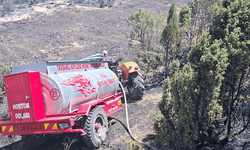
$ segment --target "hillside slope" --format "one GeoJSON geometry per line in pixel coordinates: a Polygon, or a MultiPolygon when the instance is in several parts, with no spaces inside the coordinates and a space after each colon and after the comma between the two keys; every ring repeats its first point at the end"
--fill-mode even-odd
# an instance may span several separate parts
{"type": "MultiPolygon", "coordinates": [[[[90,7],[69,3],[65,0],[49,3],[37,4],[31,7],[24,5],[19,6],[19,8],[14,11],[12,15],[0,18],[0,56],[5,64],[9,64],[13,62],[18,64],[25,63],[29,64],[46,61],[69,60],[78,60],[84,57],[107,50],[111,55],[117,57],[120,53],[124,53],[124,57],[123,61],[132,61],[136,58],[135,49],[129,47],[123,31],[129,28],[126,22],[126,18],[132,13],[141,8],[146,9],[150,12],[156,15],[167,14],[172,1],[160,0],[125,0],[118,4],[112,7],[99,8],[90,6],[90,7]]],[[[151,110],[158,111],[158,103],[161,98],[162,92],[162,88],[158,87],[153,89],[147,90],[145,95],[142,100],[134,101],[129,100],[129,111],[132,131],[138,139],[146,141],[150,140],[154,137],[154,133],[149,112],[151,110]]],[[[109,131],[109,138],[102,149],[126,149],[125,140],[131,138],[122,124],[126,124],[125,119],[125,108],[115,114],[110,119],[111,127],[109,131]]],[[[0,137],[0,145],[1,149],[9,150],[16,149],[20,150],[31,149],[18,135],[11,137],[0,137]]],[[[63,143],[67,143],[67,140],[63,134],[56,140],[51,141],[38,149],[45,150],[59,150],[63,149],[63,143]]],[[[83,142],[77,142],[72,145],[70,149],[88,149],[83,142]]],[[[1,104],[1,116],[6,116],[6,104],[1,104]]],[[[190,1],[177,1],[178,10],[180,10],[182,5],[190,1]]],[[[77,135],[75,139],[81,139],[77,135]]]]}
{"type": "MultiPolygon", "coordinates": [[[[147,9],[154,14],[167,14],[171,1],[159,0],[152,1],[148,0],[131,0],[121,1],[121,3],[112,7],[99,8],[90,6],[88,7],[69,3],[65,0],[52,3],[40,4],[31,7],[25,6],[21,6],[15,10],[12,16],[8,16],[4,18],[0,18],[0,55],[5,63],[13,62],[18,63],[32,63],[41,62],[49,60],[77,60],[95,53],[100,53],[104,50],[108,50],[111,55],[117,55],[123,51],[127,60],[132,60],[135,58],[134,49],[129,49],[127,40],[125,38],[123,31],[129,29],[125,19],[132,13],[141,8],[147,9]],[[15,14],[21,14],[21,16],[15,14]]],[[[177,2],[178,10],[185,3],[177,2]]],[[[189,1],[185,1],[186,4],[189,1]]]]}

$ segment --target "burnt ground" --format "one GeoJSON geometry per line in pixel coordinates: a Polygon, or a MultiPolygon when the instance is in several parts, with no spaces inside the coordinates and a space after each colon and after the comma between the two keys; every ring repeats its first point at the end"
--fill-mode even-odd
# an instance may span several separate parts
{"type": "MultiPolygon", "coordinates": [[[[18,64],[23,63],[27,64],[52,60],[78,60],[87,56],[98,53],[102,53],[103,50],[108,50],[109,54],[116,56],[123,53],[125,57],[124,61],[129,61],[135,59],[136,56],[135,49],[128,46],[128,42],[125,38],[124,31],[128,30],[128,26],[126,20],[131,13],[136,11],[141,8],[146,9],[153,14],[158,15],[162,14],[166,15],[170,6],[172,1],[168,0],[156,0],[152,1],[148,0],[124,0],[117,4],[111,7],[98,8],[98,7],[80,5],[67,2],[70,0],[54,0],[54,2],[49,3],[49,2],[37,4],[33,6],[25,5],[19,5],[17,9],[10,15],[6,15],[0,19],[0,55],[4,63],[8,63],[12,62],[18,64]]],[[[180,10],[183,4],[188,3],[188,1],[177,1],[178,10],[180,10]]]]}
{"type": "MultiPolygon", "coordinates": [[[[128,42],[125,37],[124,32],[129,28],[127,24],[126,19],[132,12],[136,12],[138,9],[143,8],[156,15],[162,14],[166,15],[170,6],[172,1],[160,0],[123,0],[111,7],[107,7],[101,8],[71,3],[67,0],[55,0],[52,2],[40,3],[32,6],[26,5],[18,5],[12,13],[0,18],[0,55],[3,63],[8,64],[12,63],[21,64],[29,64],[46,61],[69,60],[78,60],[82,58],[93,54],[100,53],[104,50],[108,51],[110,55],[116,57],[122,54],[124,55],[123,62],[132,61],[136,58],[136,53],[135,48],[128,46],[128,42]]],[[[151,123],[150,110],[158,111],[158,102],[160,101],[162,93],[162,87],[156,87],[158,88],[148,89],[143,99],[134,101],[129,100],[129,113],[131,129],[135,137],[140,140],[147,141],[151,140],[154,136],[154,131],[151,123]]],[[[57,135],[46,143],[39,147],[31,148],[28,144],[30,140],[22,140],[22,136],[14,136],[10,137],[0,136],[0,146],[2,150],[24,150],[28,149],[45,150],[57,150],[66,149],[67,145],[73,144],[68,148],[72,150],[81,149],[88,149],[78,134],[64,134],[57,135]],[[72,139],[79,140],[71,143],[72,139]]],[[[104,145],[101,149],[127,149],[125,141],[131,139],[126,129],[125,114],[125,110],[123,105],[123,109],[113,115],[110,119],[110,129],[108,133],[108,138],[104,145]]],[[[0,105],[0,113],[1,117],[7,117],[7,108],[6,103],[0,105]]],[[[178,11],[181,7],[186,2],[177,2],[178,11]]],[[[42,139],[37,139],[38,143],[42,139]]]]}

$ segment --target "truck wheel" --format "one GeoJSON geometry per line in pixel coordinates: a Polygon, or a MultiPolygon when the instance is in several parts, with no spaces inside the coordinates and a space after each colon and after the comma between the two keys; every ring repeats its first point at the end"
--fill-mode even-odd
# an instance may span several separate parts
{"type": "Polygon", "coordinates": [[[83,137],[84,140],[87,145],[92,148],[97,148],[105,141],[106,137],[106,133],[108,129],[108,123],[106,114],[104,110],[100,107],[95,107],[97,108],[92,109],[86,121],[84,126],[84,130],[86,133],[83,137]]]}
{"type": "Polygon", "coordinates": [[[132,99],[141,99],[144,94],[144,81],[142,75],[140,71],[139,71],[129,74],[127,87],[129,94],[130,95],[132,99]]]}

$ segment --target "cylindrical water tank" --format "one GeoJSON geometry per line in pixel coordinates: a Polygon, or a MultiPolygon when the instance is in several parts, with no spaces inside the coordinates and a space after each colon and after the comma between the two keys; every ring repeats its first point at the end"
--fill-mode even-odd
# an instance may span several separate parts
{"type": "Polygon", "coordinates": [[[102,99],[116,94],[119,84],[117,77],[108,67],[108,61],[50,61],[48,62],[40,63],[23,66],[15,67],[11,68],[13,73],[18,73],[30,71],[40,72],[40,76],[41,80],[46,114],[49,115],[71,112],[79,107],[80,104],[85,103],[92,100],[102,99]]]}
{"type": "Polygon", "coordinates": [[[80,104],[88,101],[100,99],[111,96],[111,95],[115,95],[119,86],[119,81],[118,83],[117,76],[111,70],[107,69],[96,69],[98,70],[93,70],[77,72],[71,72],[59,74],[51,74],[49,75],[41,73],[41,78],[44,98],[46,111],[47,115],[71,112],[73,110],[78,108],[80,104]]]}

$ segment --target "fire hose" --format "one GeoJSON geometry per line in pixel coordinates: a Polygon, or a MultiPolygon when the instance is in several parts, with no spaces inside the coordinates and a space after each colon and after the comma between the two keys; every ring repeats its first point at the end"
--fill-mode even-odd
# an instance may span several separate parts
{"type": "Polygon", "coordinates": [[[121,87],[123,93],[125,104],[126,117],[127,127],[129,133],[132,139],[150,148],[154,150],[159,150],[154,147],[150,145],[139,140],[134,137],[130,129],[129,121],[128,114],[127,101],[125,91],[122,84],[121,84],[119,80],[119,83],[121,87]]]}

